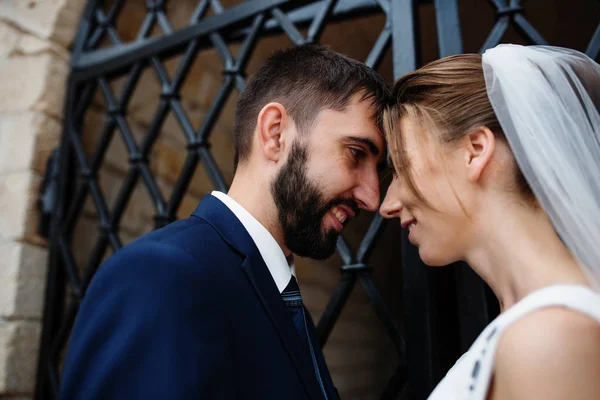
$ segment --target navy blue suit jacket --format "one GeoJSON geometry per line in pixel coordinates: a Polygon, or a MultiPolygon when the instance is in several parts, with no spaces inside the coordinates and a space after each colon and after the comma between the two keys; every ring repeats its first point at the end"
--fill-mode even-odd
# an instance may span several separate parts
{"type": "MultiPolygon", "coordinates": [[[[323,399],[314,371],[310,355],[304,348],[273,279],[252,239],[235,215],[216,197],[206,196],[192,215],[144,236],[117,252],[101,267],[91,282],[80,308],[69,344],[60,387],[60,400],[81,399],[323,399]]],[[[317,355],[329,392],[334,389],[319,349],[317,355]]]]}

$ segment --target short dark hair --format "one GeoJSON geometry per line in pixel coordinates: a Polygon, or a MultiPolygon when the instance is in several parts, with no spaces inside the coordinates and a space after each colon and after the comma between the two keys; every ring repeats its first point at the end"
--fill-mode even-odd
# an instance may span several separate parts
{"type": "Polygon", "coordinates": [[[318,112],[326,109],[343,110],[348,104],[353,96],[358,93],[362,94],[361,101],[370,100],[374,111],[373,119],[382,133],[383,112],[390,99],[390,90],[386,82],[373,69],[358,61],[332,51],[325,46],[309,44],[278,51],[269,58],[248,81],[247,85],[237,101],[235,113],[234,138],[235,149],[234,168],[248,157],[251,151],[252,139],[258,115],[261,109],[270,102],[278,102],[282,104],[293,119],[300,132],[308,132],[318,112]]]}

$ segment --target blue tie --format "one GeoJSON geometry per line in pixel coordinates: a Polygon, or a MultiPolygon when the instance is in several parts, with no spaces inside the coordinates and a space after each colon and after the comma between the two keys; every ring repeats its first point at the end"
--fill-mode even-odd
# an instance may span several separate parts
{"type": "Polygon", "coordinates": [[[320,372],[314,347],[308,331],[306,319],[306,312],[302,300],[300,290],[295,277],[292,275],[289,283],[285,289],[281,294],[290,315],[301,339],[305,347],[310,353],[316,377],[325,399],[328,400],[329,398],[325,389],[324,383],[320,372]]]}

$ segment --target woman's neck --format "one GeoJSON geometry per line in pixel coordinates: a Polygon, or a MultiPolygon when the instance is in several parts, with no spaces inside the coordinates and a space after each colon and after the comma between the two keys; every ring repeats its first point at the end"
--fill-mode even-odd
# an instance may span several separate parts
{"type": "Polygon", "coordinates": [[[500,303],[501,311],[505,311],[521,299],[534,291],[547,286],[558,284],[576,284],[589,285],[577,262],[556,234],[549,220],[541,208],[535,208],[517,203],[502,203],[493,204],[488,203],[474,222],[480,227],[465,256],[467,263],[482,277],[495,293],[500,303]]]}

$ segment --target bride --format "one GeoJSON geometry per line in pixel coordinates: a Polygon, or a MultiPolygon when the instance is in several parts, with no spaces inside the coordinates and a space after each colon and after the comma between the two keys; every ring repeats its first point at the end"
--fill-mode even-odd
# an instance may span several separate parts
{"type": "Polygon", "coordinates": [[[600,204],[600,65],[577,51],[554,47],[500,45],[482,55],[468,54],[448,57],[431,63],[399,79],[394,86],[394,102],[385,115],[385,129],[395,176],[380,210],[385,218],[400,218],[402,227],[409,230],[409,240],[418,247],[421,259],[428,265],[441,266],[460,260],[466,261],[490,286],[498,298],[502,313],[483,332],[432,393],[429,399],[529,399],[600,399],[600,204]]]}

